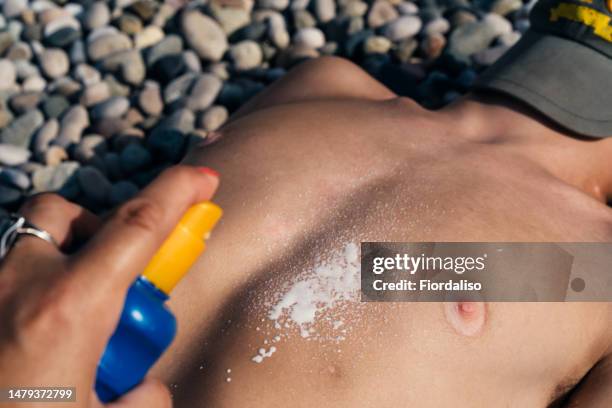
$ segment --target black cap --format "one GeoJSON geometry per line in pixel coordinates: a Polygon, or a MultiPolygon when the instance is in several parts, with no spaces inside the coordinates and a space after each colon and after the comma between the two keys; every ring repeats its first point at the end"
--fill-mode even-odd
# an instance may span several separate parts
{"type": "Polygon", "coordinates": [[[474,86],[476,90],[493,90],[508,94],[526,103],[560,125],[581,135],[595,137],[612,137],[612,0],[584,0],[580,1],[540,0],[534,7],[530,15],[531,26],[517,44],[481,75],[474,86]]]}

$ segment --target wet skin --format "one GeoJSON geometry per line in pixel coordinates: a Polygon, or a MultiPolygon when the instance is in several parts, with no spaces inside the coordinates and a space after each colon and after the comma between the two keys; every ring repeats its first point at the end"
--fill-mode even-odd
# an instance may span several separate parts
{"type": "MultiPolygon", "coordinates": [[[[594,404],[610,397],[590,378],[606,379],[612,336],[612,307],[606,303],[446,305],[439,303],[351,303],[335,312],[351,328],[342,342],[303,340],[296,329],[285,329],[276,353],[259,365],[250,361],[274,330],[266,315],[269,304],[298,273],[311,267],[317,254],[342,247],[348,242],[375,241],[612,241],[612,212],[604,203],[610,189],[610,140],[588,141],[571,137],[508,101],[469,98],[439,112],[425,111],[411,101],[399,98],[347,61],[324,59],[304,64],[239,111],[219,132],[221,139],[213,145],[194,149],[185,161],[219,170],[222,182],[216,200],[226,211],[210,242],[207,253],[172,294],[171,306],[180,321],[177,341],[153,371],[172,383],[176,407],[411,407],[545,407],[576,384],[597,364],[575,395],[594,404]]],[[[315,328],[324,332],[329,328],[321,321],[315,328]]]]}

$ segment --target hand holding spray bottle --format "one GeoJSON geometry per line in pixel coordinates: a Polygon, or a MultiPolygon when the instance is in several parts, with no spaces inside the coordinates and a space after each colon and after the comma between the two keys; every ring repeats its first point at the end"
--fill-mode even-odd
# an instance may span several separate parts
{"type": "Polygon", "coordinates": [[[140,383],[150,368],[158,359],[172,341],[176,333],[176,319],[165,304],[170,292],[191,267],[206,247],[205,241],[222,214],[222,209],[210,201],[192,206],[185,214],[154,256],[143,273],[130,287],[118,325],[107,346],[98,365],[95,389],[100,400],[105,403],[117,399],[140,383]]]}

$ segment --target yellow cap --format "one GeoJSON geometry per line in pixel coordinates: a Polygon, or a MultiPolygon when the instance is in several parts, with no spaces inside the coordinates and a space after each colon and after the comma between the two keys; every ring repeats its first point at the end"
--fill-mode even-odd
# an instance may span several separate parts
{"type": "Polygon", "coordinates": [[[190,207],[181,219],[178,224],[154,256],[144,271],[143,276],[164,293],[168,294],[188,271],[200,255],[204,251],[206,246],[204,241],[212,230],[222,214],[222,208],[211,202],[203,202],[190,207]]]}

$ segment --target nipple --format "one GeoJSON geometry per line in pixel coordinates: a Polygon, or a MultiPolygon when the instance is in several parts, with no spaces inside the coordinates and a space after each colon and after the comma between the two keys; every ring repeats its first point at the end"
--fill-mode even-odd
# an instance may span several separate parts
{"type": "Polygon", "coordinates": [[[462,301],[460,302],[445,302],[444,305],[445,316],[448,322],[458,334],[466,336],[475,336],[481,333],[486,319],[486,307],[484,302],[468,301],[462,301]]]}

